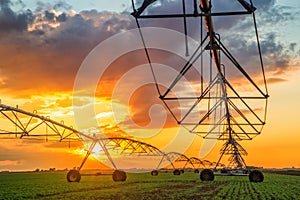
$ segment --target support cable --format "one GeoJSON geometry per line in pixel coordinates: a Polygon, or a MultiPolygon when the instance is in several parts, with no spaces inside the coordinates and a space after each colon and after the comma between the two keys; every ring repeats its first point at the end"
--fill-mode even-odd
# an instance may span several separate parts
{"type": "Polygon", "coordinates": [[[261,48],[258,32],[257,24],[255,14],[253,11],[253,16],[255,31],[257,43],[259,54],[260,62],[262,70],[262,71],[264,82],[265,89],[266,91],[267,96],[268,94],[267,82],[266,79],[265,72],[262,56],[261,48]]]}
{"type": "Polygon", "coordinates": [[[178,75],[172,83],[164,94],[164,95],[161,96],[161,98],[164,98],[174,87],[184,75],[193,65],[199,58],[204,52],[204,49],[202,49],[200,53],[197,55],[198,52],[201,48],[208,37],[207,35],[205,38],[198,47],[190,58],[181,70],[178,75]]]}
{"type": "MultiPolygon", "coordinates": [[[[264,84],[266,92],[266,96],[269,97],[267,83],[263,61],[262,55],[260,42],[259,37],[256,18],[254,11],[253,14],[252,12],[254,24],[256,37],[257,43],[259,54],[260,62],[262,70],[263,77],[264,81],[264,84]]],[[[265,114],[264,121],[266,121],[268,101],[268,99],[266,99],[265,114]]],[[[253,4],[252,0],[250,0],[251,5],[253,8],[253,4]]]]}
{"type": "Polygon", "coordinates": [[[221,41],[217,39],[220,45],[221,49],[221,50],[234,65],[246,78],[257,90],[262,96],[267,97],[268,97],[268,94],[265,94],[257,85],[253,80],[243,68],[232,55],[222,43],[221,41]]]}
{"type": "MultiPolygon", "coordinates": [[[[150,57],[150,55],[146,46],[145,40],[142,33],[140,24],[137,18],[135,16],[135,19],[139,32],[142,42],[145,53],[151,70],[151,72],[155,82],[156,88],[159,94],[160,97],[161,95],[161,94],[158,84],[158,82],[155,75],[154,70],[150,57]]],[[[132,4],[133,10],[137,10],[135,8],[134,1],[135,0],[132,0],[132,4]]]]}
{"type": "Polygon", "coordinates": [[[185,0],[182,0],[183,9],[183,13],[184,17],[183,16],[184,20],[184,26],[185,40],[186,54],[187,58],[189,55],[189,51],[188,40],[187,25],[186,11],[185,0]]]}

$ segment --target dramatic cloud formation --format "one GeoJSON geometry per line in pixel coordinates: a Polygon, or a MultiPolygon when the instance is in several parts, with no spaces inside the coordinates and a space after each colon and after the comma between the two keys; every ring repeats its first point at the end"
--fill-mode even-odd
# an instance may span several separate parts
{"type": "Polygon", "coordinates": [[[0,49],[1,55],[1,85],[8,90],[14,91],[18,90],[23,92],[13,94],[16,95],[29,94],[34,95],[39,93],[39,91],[71,91],[76,73],[81,63],[87,54],[100,42],[112,35],[126,29],[130,28],[131,24],[129,17],[114,13],[99,13],[95,10],[90,11],[86,11],[76,14],[70,11],[69,13],[55,11],[54,8],[60,8],[64,5],[54,5],[52,9],[42,11],[41,8],[46,6],[41,4],[38,12],[34,14],[29,10],[21,13],[16,13],[11,10],[9,1],[1,2],[0,21],[0,39],[1,45],[0,49]]]}

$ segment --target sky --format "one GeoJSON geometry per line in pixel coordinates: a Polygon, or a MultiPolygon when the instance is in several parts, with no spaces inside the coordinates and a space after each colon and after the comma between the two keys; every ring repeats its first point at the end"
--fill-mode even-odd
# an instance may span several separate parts
{"type": "MultiPolygon", "coordinates": [[[[178,151],[192,157],[198,157],[202,145],[206,143],[201,137],[188,133],[184,128],[179,126],[159,99],[144,51],[135,49],[135,45],[141,47],[134,18],[129,14],[132,10],[130,0],[43,1],[25,0],[5,0],[0,2],[0,98],[2,104],[18,107],[29,112],[37,110],[40,115],[48,116],[57,121],[61,121],[80,130],[90,130],[100,127],[102,134],[134,138],[152,145],[165,151],[178,151]]],[[[300,40],[298,36],[300,24],[300,2],[295,0],[258,0],[253,2],[257,8],[256,15],[270,98],[268,102],[266,124],[261,134],[250,141],[241,141],[242,146],[247,150],[248,155],[245,159],[248,165],[270,168],[300,167],[300,126],[298,122],[300,95],[299,85],[300,47],[300,40]]],[[[73,144],[41,141],[35,142],[24,139],[0,139],[0,170],[33,170],[37,168],[47,169],[51,167],[62,169],[78,166],[83,159],[85,146],[80,143],[73,144]]],[[[242,17],[214,18],[216,29],[227,47],[257,82],[261,83],[262,75],[260,70],[254,30],[251,16],[242,17]]],[[[180,39],[175,42],[165,42],[178,35],[172,32],[162,32],[162,34],[149,34],[151,45],[162,49],[150,51],[155,66],[158,80],[161,84],[160,89],[164,91],[170,80],[175,77],[180,65],[184,59],[168,54],[166,49],[180,54],[185,41],[180,39]]],[[[173,93],[178,96],[190,94],[189,90],[198,91],[199,72],[192,69],[186,76],[181,85],[175,87],[173,93]]],[[[143,27],[161,27],[183,32],[182,21],[174,20],[140,21],[143,27]]],[[[227,76],[240,93],[247,94],[250,90],[243,77],[228,66],[227,76]]],[[[162,3],[147,8],[149,13],[161,12],[166,13],[178,10],[181,1],[167,1],[166,6],[162,3]]],[[[199,39],[199,21],[191,19],[188,24],[192,52],[193,40],[199,39]]],[[[227,0],[213,6],[216,11],[240,9],[238,4],[227,4],[231,0],[227,0]]],[[[203,159],[216,161],[223,142],[219,141],[216,145],[203,159]]],[[[177,102],[169,104],[176,114],[192,104],[177,102]]],[[[91,158],[86,164],[85,168],[95,168],[103,165],[91,158]]],[[[14,130],[0,117],[0,130],[7,128],[14,130]]],[[[261,111],[265,108],[260,105],[256,109],[261,111]]],[[[224,64],[229,65],[229,60],[223,59],[224,64]]],[[[129,165],[123,160],[120,164],[129,165]]],[[[188,4],[187,11],[193,6],[188,4]]],[[[262,84],[258,84],[260,88],[264,88],[262,84]]]]}

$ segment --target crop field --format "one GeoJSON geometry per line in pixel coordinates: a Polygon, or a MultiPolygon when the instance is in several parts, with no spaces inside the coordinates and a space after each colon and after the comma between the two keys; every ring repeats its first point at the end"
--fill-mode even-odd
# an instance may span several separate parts
{"type": "Polygon", "coordinates": [[[40,172],[38,173],[0,173],[0,199],[135,199],[139,200],[146,199],[235,199],[260,199],[258,200],[267,199],[300,199],[300,176],[296,176],[273,174],[265,174],[265,181],[261,183],[253,183],[249,182],[248,177],[215,177],[215,181],[211,182],[203,182],[199,180],[199,175],[192,172],[186,172],[179,176],[175,176],[171,173],[160,173],[155,177],[151,176],[150,173],[135,173],[127,174],[127,182],[113,182],[111,175],[89,176],[83,176],[79,183],[74,182],[70,183],[66,181],[66,172],[40,172]]]}

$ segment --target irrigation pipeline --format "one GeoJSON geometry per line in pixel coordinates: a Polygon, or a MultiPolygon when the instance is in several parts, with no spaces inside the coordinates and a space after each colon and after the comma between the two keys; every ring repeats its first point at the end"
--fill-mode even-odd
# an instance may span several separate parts
{"type": "MultiPolygon", "coordinates": [[[[200,8],[203,14],[208,14],[204,16],[204,18],[206,25],[206,29],[209,34],[210,42],[211,49],[213,46],[213,45],[217,43],[215,35],[214,25],[211,14],[211,2],[210,2],[207,0],[200,0],[200,8]]],[[[215,62],[215,64],[219,72],[221,72],[221,68],[220,53],[216,48],[213,48],[212,50],[212,54],[214,58],[215,62]]]]}
{"type": "MultiPolygon", "coordinates": [[[[13,107],[2,104],[0,104],[1,111],[4,115],[3,111],[13,111],[27,115],[32,117],[37,118],[43,121],[49,122],[50,123],[61,127],[74,133],[78,135],[80,135],[89,139],[93,140],[96,139],[92,137],[81,132],[80,132],[73,128],[65,125],[63,123],[59,123],[55,121],[50,119],[50,118],[38,115],[37,114],[25,111],[18,108],[13,107]]],[[[14,121],[13,123],[15,124],[14,121]]]]}
{"type": "MultiPolygon", "coordinates": [[[[65,137],[60,139],[63,140],[65,139],[74,133],[79,137],[84,137],[91,140],[92,142],[92,146],[98,143],[100,144],[102,148],[109,160],[116,169],[116,166],[107,149],[103,144],[103,140],[101,138],[93,137],[77,130],[71,127],[67,126],[62,123],[59,123],[47,117],[41,116],[35,113],[28,112],[20,109],[2,104],[0,104],[0,112],[11,122],[17,127],[21,129],[22,130],[26,131],[27,123],[26,127],[21,127],[18,123],[14,121],[6,114],[4,113],[7,111],[11,111],[18,121],[20,123],[21,123],[17,116],[14,112],[19,113],[21,113],[28,116],[42,120],[42,122],[45,122],[50,128],[49,124],[52,124],[63,128],[72,132],[72,133],[65,137]]],[[[37,129],[38,126],[33,127],[37,129]]],[[[86,153],[89,154],[89,152],[86,153]]]]}

